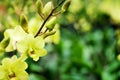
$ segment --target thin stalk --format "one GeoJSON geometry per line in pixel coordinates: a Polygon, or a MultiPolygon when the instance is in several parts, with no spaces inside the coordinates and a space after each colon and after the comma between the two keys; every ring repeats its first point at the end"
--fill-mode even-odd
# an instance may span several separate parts
{"type": "Polygon", "coordinates": [[[52,15],[55,10],[62,4],[64,4],[62,3],[66,0],[62,0],[64,1],[60,1],[62,2],[58,4],[51,12],[48,16],[44,21],[36,35],[33,37],[37,37],[46,23],[48,20],[52,15]]]}

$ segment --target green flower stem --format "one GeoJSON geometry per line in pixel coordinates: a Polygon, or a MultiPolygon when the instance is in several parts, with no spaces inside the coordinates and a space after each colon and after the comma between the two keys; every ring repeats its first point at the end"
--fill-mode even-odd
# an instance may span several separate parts
{"type": "Polygon", "coordinates": [[[48,29],[47,27],[46,30],[44,32],[45,34],[48,30],[48,29]]]}
{"type": "Polygon", "coordinates": [[[51,32],[44,34],[43,38],[45,39],[47,37],[56,33],[56,31],[51,31],[51,32]]]}
{"type": "Polygon", "coordinates": [[[57,12],[52,14],[52,16],[55,16],[61,14],[61,11],[59,11],[57,12]]]}
{"type": "Polygon", "coordinates": [[[60,2],[51,12],[48,16],[44,21],[36,35],[33,37],[37,37],[46,23],[48,19],[52,16],[53,12],[62,4],[63,4],[65,0],[64,0],[60,2]]]}
{"type": "Polygon", "coordinates": [[[48,17],[47,17],[41,26],[39,30],[35,36],[36,38],[38,36],[44,26],[47,21],[51,16],[54,11],[55,10],[52,10],[48,17]]]}

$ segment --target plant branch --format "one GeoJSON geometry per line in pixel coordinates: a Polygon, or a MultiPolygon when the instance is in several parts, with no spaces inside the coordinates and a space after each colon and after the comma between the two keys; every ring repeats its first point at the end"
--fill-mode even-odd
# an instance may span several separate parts
{"type": "Polygon", "coordinates": [[[52,15],[55,10],[62,4],[64,4],[62,3],[66,0],[61,1],[53,10],[52,10],[48,16],[44,21],[39,30],[35,36],[36,38],[38,36],[44,26],[48,20],[52,15]]]}
{"type": "Polygon", "coordinates": [[[48,30],[48,29],[47,27],[46,30],[44,32],[45,34],[48,30]]]}

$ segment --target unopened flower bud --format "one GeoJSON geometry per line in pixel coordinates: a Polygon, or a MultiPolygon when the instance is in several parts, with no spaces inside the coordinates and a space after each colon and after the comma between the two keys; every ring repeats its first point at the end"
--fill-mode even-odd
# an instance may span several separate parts
{"type": "Polygon", "coordinates": [[[46,27],[50,30],[52,30],[54,27],[56,23],[57,19],[58,18],[54,17],[52,18],[47,22],[46,27]]]}
{"type": "Polygon", "coordinates": [[[53,9],[53,5],[51,1],[49,2],[45,5],[44,10],[43,12],[45,16],[48,16],[52,10],[53,9]]]}
{"type": "Polygon", "coordinates": [[[28,24],[27,17],[23,14],[21,14],[20,19],[20,24],[22,28],[23,28],[25,32],[28,32],[28,24]]]}
{"type": "Polygon", "coordinates": [[[71,2],[71,0],[66,0],[64,4],[63,5],[61,10],[63,11],[61,12],[65,12],[68,8],[71,2]]]}
{"type": "Polygon", "coordinates": [[[36,5],[37,9],[36,7],[38,13],[42,18],[43,16],[43,4],[41,0],[37,0],[36,5]]]}

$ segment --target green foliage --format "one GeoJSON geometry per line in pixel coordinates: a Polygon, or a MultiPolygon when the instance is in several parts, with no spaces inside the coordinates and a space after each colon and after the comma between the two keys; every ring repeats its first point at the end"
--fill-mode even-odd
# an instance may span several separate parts
{"type": "MultiPolygon", "coordinates": [[[[27,17],[28,15],[28,32],[31,35],[27,36],[27,38],[25,34],[25,38],[23,41],[19,42],[20,44],[16,45],[20,48],[17,49],[20,53],[27,52],[27,56],[31,56],[26,59],[28,66],[28,67],[26,71],[29,73],[29,80],[119,80],[120,76],[120,68],[119,70],[120,64],[120,53],[120,27],[119,29],[120,21],[119,14],[120,12],[119,7],[120,1],[118,0],[71,0],[71,3],[69,8],[67,9],[67,4],[65,6],[61,6],[54,12],[53,16],[49,18],[45,26],[41,32],[44,33],[47,27],[49,29],[48,30],[45,35],[42,35],[43,38],[46,38],[44,42],[40,37],[34,37],[37,33],[40,27],[50,13],[53,8],[54,7],[63,0],[38,0],[37,4],[35,1],[37,0],[21,0],[13,1],[5,0],[0,2],[5,4],[1,5],[6,8],[5,13],[3,9],[4,16],[1,16],[1,12],[0,15],[0,33],[1,33],[0,37],[2,40],[3,32],[4,30],[8,28],[12,28],[19,23],[19,17],[22,11],[27,17]],[[42,56],[37,53],[41,53],[41,48],[44,51],[43,45],[46,49],[48,54],[46,56],[39,59],[38,58],[42,56]],[[56,18],[56,15],[62,13],[58,11],[61,9],[66,9],[66,12],[60,15],[61,16],[56,18]],[[35,50],[35,56],[34,56],[30,53],[35,50]],[[60,24],[60,34],[59,31],[58,24],[60,24]],[[35,9],[36,4],[37,5],[37,9],[35,10],[35,9]],[[53,2],[55,3],[51,5],[52,1],[53,2]],[[38,15],[34,12],[37,11],[38,15]],[[51,42],[49,43],[44,44],[46,43],[45,42],[51,42]],[[33,61],[33,59],[39,61],[33,61]],[[58,22],[57,26],[56,22],[58,22]],[[59,41],[59,37],[60,35],[60,39],[59,41]],[[55,34],[57,35],[52,35],[55,34]]],[[[15,41],[14,40],[23,38],[24,37],[23,33],[21,38],[17,37],[18,35],[19,37],[19,32],[24,32],[20,30],[22,29],[21,28],[17,29],[19,27],[14,28],[14,29],[5,31],[4,35],[5,37],[1,43],[4,46],[0,48],[0,52],[5,52],[4,47],[7,47],[8,45],[4,44],[5,43],[9,42],[9,45],[10,46],[6,49],[11,51],[11,45],[13,45],[12,51],[14,49],[15,51],[15,46],[11,42],[15,41]]],[[[2,54],[0,60],[5,57],[8,56],[12,56],[12,54],[8,54],[6,55],[2,54]]]]}

